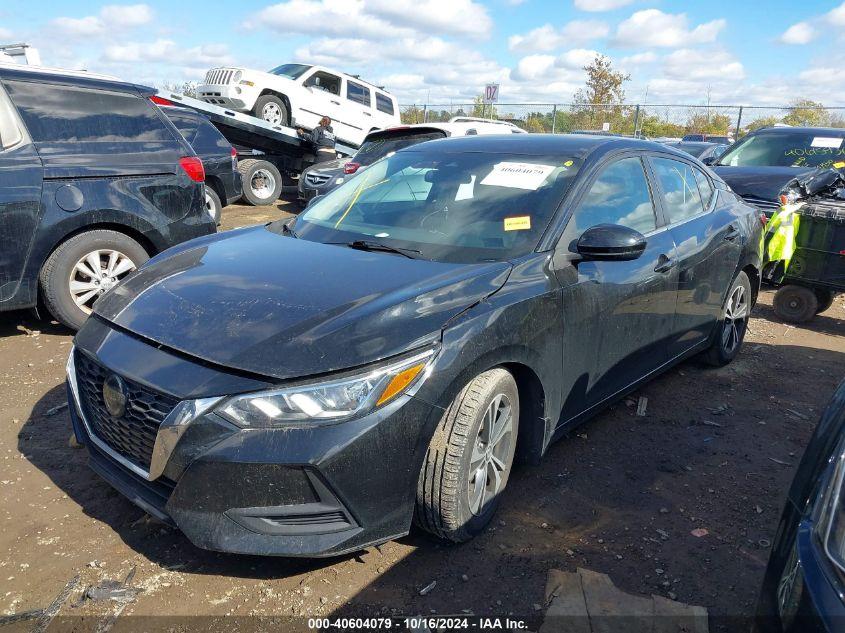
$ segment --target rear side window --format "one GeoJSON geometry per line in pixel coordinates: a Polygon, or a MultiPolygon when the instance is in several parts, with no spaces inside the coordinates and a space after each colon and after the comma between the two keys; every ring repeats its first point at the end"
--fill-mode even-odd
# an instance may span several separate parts
{"type": "Polygon", "coordinates": [[[714,193],[714,189],[709,179],[705,175],[705,174],[698,169],[692,168],[702,200],[705,209],[709,208],[714,193]]]}
{"type": "Polygon", "coordinates": [[[56,84],[48,84],[19,81],[7,81],[5,85],[34,142],[137,142],[174,141],[173,135],[156,113],[153,104],[139,95],[56,84]]]}
{"type": "Polygon", "coordinates": [[[24,134],[20,127],[12,106],[6,95],[0,87],[0,151],[14,147],[24,141],[24,134]]]}
{"type": "Polygon", "coordinates": [[[677,223],[702,213],[704,208],[696,179],[692,167],[685,163],[671,159],[659,158],[652,158],[656,174],[661,186],[666,213],[670,224],[677,223]]]}
{"type": "Polygon", "coordinates": [[[189,143],[193,145],[197,131],[197,126],[195,121],[185,117],[177,115],[175,116],[169,115],[170,120],[171,120],[182,135],[189,143]]]}
{"type": "Polygon", "coordinates": [[[379,111],[390,115],[394,115],[394,107],[393,100],[389,97],[381,93],[376,92],[376,106],[379,111]]]}
{"type": "Polygon", "coordinates": [[[371,97],[369,88],[365,86],[349,80],[347,83],[347,98],[352,101],[359,103],[368,107],[371,105],[371,97]]]}
{"type": "Polygon", "coordinates": [[[231,150],[231,145],[227,139],[222,135],[214,125],[207,121],[203,121],[198,125],[194,141],[191,143],[197,153],[207,153],[230,154],[231,150]]]}

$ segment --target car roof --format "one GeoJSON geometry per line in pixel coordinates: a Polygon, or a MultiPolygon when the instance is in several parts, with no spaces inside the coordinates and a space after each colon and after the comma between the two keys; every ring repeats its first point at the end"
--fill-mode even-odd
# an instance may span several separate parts
{"type": "Polygon", "coordinates": [[[123,81],[114,77],[85,71],[79,71],[41,66],[25,66],[15,63],[0,62],[0,77],[7,79],[15,79],[43,81],[52,83],[57,81],[74,84],[91,88],[132,92],[139,92],[147,96],[157,93],[155,88],[123,81]]]}
{"type": "Polygon", "coordinates": [[[475,152],[503,153],[531,155],[562,155],[582,158],[598,150],[605,152],[628,149],[635,149],[674,154],[688,160],[689,155],[662,144],[633,138],[590,135],[566,134],[498,134],[496,135],[482,135],[460,136],[429,141],[400,151],[417,149],[423,146],[434,147],[448,153],[475,152]]]}
{"type": "Polygon", "coordinates": [[[785,127],[770,127],[760,128],[751,133],[756,134],[764,133],[767,134],[787,134],[796,132],[809,134],[812,133],[817,134],[821,133],[831,136],[840,136],[845,137],[845,128],[818,127],[806,126],[787,126],[785,127]]]}
{"type": "Polygon", "coordinates": [[[685,147],[700,149],[720,145],[724,145],[724,143],[713,142],[709,141],[681,141],[679,142],[666,143],[667,146],[680,148],[685,147]]]}
{"type": "Polygon", "coordinates": [[[481,124],[487,124],[492,123],[498,128],[502,129],[504,133],[513,133],[509,131],[515,129],[522,133],[522,130],[510,123],[504,124],[498,124],[491,121],[480,119],[469,121],[432,122],[426,123],[394,126],[374,131],[368,134],[367,138],[373,137],[388,136],[392,134],[411,133],[417,132],[422,134],[434,131],[441,131],[445,132],[449,135],[463,135],[466,131],[477,128],[481,124]]]}

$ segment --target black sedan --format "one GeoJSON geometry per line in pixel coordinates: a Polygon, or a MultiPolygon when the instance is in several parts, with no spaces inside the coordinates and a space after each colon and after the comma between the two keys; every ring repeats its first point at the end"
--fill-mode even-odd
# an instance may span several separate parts
{"type": "Polygon", "coordinates": [[[237,168],[237,152],[215,126],[202,114],[186,108],[163,106],[162,110],[173,123],[201,159],[205,170],[205,187],[206,209],[218,225],[221,220],[223,207],[235,202],[242,196],[242,182],[241,175],[237,168]]]}
{"type": "Polygon", "coordinates": [[[845,475],[845,380],[839,387],[821,418],[802,459],[789,492],[766,571],[758,610],[757,633],[839,632],[845,629],[845,516],[845,496],[843,490],[845,475]]]}
{"type": "Polygon", "coordinates": [[[711,162],[721,156],[728,146],[728,144],[711,142],[689,142],[683,141],[675,143],[667,143],[668,146],[685,152],[695,157],[704,163],[706,161],[711,162]]]}
{"type": "Polygon", "coordinates": [[[747,135],[732,145],[716,161],[709,161],[714,171],[739,195],[770,215],[779,207],[778,197],[785,185],[795,178],[809,173],[819,168],[845,168],[845,129],[827,128],[770,127],[758,130],[747,135]]]}
{"type": "Polygon", "coordinates": [[[413,520],[433,535],[456,542],[470,539],[492,519],[516,456],[538,459],[553,441],[645,381],[694,354],[714,365],[728,364],[739,352],[759,286],[762,228],[757,214],[690,156],[653,143],[631,139],[566,135],[465,136],[428,142],[396,152],[314,202],[296,220],[246,228],[195,241],[153,259],[97,303],[96,314],[77,335],[67,371],[76,437],[88,447],[92,467],[133,502],[183,531],[198,547],[251,554],[329,556],[407,534],[413,520]]]}

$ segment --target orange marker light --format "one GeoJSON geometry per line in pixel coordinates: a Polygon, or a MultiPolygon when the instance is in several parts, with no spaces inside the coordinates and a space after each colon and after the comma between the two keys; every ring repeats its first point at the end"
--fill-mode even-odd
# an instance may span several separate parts
{"type": "Polygon", "coordinates": [[[390,400],[397,395],[405,390],[411,383],[425,366],[425,363],[420,363],[402,371],[392,378],[379,398],[376,406],[380,406],[390,400]]]}

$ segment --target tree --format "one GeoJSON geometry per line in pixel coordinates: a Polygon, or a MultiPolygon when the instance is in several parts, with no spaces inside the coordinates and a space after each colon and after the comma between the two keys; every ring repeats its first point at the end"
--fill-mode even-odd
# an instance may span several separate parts
{"type": "Polygon", "coordinates": [[[574,128],[594,129],[599,128],[605,123],[609,123],[611,131],[620,131],[628,126],[632,108],[624,106],[625,94],[624,83],[630,80],[630,75],[613,69],[612,61],[604,55],[597,55],[591,63],[583,67],[587,77],[584,88],[578,90],[574,95],[572,112],[574,128]]]}
{"type": "Polygon", "coordinates": [[[765,116],[750,122],[744,128],[744,132],[747,133],[761,128],[774,126],[776,124],[782,122],[781,118],[774,116],[765,116]]]}
{"type": "Polygon", "coordinates": [[[830,116],[822,104],[808,99],[796,99],[790,106],[788,114],[783,117],[783,122],[795,126],[827,126],[830,120],[830,116]]]}
{"type": "Polygon", "coordinates": [[[731,120],[729,116],[724,114],[712,114],[709,112],[710,108],[705,108],[704,111],[697,109],[690,109],[685,127],[686,133],[705,133],[710,134],[725,135],[729,134],[731,125],[731,120]]]}
{"type": "Polygon", "coordinates": [[[474,100],[474,104],[470,116],[477,117],[495,119],[497,116],[497,110],[495,106],[485,104],[484,99],[482,95],[477,95],[474,100]]]}

